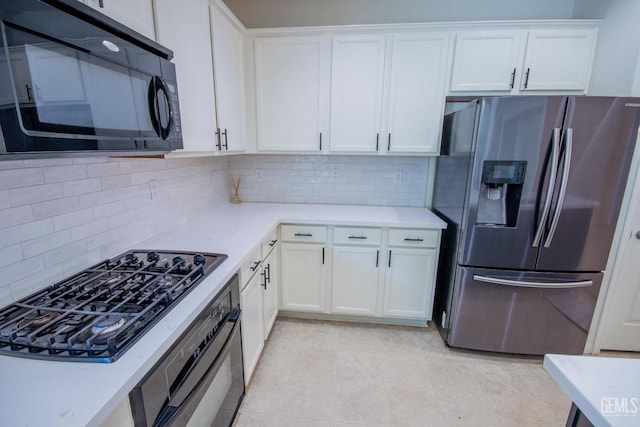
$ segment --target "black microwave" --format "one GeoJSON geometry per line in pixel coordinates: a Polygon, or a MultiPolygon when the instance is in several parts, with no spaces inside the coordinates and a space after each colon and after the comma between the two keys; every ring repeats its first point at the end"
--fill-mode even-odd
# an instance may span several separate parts
{"type": "Polygon", "coordinates": [[[0,159],[92,154],[113,155],[148,155],[165,153],[182,147],[182,140],[175,67],[170,61],[173,53],[169,50],[83,4],[76,0],[22,0],[0,2],[0,159]]]}

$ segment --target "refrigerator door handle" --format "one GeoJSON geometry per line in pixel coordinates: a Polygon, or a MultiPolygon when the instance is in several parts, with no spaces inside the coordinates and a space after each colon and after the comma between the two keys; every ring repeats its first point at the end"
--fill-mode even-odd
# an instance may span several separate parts
{"type": "Polygon", "coordinates": [[[534,282],[503,279],[473,274],[473,280],[476,281],[495,284],[529,288],[549,288],[558,289],[569,288],[588,287],[593,285],[593,281],[589,280],[564,282],[534,282]]]}
{"type": "Polygon", "coordinates": [[[563,206],[565,198],[571,163],[571,157],[573,141],[573,128],[566,128],[564,134],[564,148],[563,152],[564,158],[562,180],[560,186],[556,208],[554,214],[544,246],[545,248],[549,247],[553,239],[558,223],[563,206]]]}
{"type": "Polygon", "coordinates": [[[554,128],[552,135],[552,153],[550,162],[551,166],[549,182],[545,199],[543,210],[535,234],[534,233],[533,247],[536,248],[540,245],[545,227],[550,211],[553,194],[554,193],[557,170],[559,159],[559,144],[561,128],[554,128]]]}

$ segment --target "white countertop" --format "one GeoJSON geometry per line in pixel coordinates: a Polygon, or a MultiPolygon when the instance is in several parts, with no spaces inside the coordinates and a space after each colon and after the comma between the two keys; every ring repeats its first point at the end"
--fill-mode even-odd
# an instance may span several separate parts
{"type": "Polygon", "coordinates": [[[609,357],[574,356],[549,354],[544,357],[544,368],[560,386],[582,412],[591,422],[595,427],[604,426],[640,426],[640,359],[613,358],[609,357]]]}
{"type": "Polygon", "coordinates": [[[176,250],[225,253],[229,258],[195,288],[115,363],[84,363],[34,360],[15,357],[0,356],[0,404],[1,424],[13,426],[99,426],[142,378],[239,268],[244,261],[280,223],[332,224],[416,228],[445,228],[446,224],[427,209],[328,205],[244,203],[246,204],[217,206],[214,211],[196,218],[166,234],[149,240],[135,249],[176,250]]]}

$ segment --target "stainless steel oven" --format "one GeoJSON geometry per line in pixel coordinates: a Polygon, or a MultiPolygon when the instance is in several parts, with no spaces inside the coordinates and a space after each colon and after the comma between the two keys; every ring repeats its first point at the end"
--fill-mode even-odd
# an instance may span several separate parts
{"type": "Polygon", "coordinates": [[[130,399],[135,426],[202,426],[227,427],[231,425],[244,394],[244,382],[240,327],[239,284],[236,274],[214,300],[192,324],[177,342],[162,358],[130,394],[130,399]]]}

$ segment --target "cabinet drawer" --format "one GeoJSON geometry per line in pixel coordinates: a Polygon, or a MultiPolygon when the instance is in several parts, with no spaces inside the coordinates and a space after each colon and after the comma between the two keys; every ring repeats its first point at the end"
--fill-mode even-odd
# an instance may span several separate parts
{"type": "Polygon", "coordinates": [[[381,240],[381,229],[375,228],[340,227],[336,227],[334,231],[334,242],[337,244],[347,244],[370,245],[379,245],[381,240]]]}
{"type": "Polygon", "coordinates": [[[307,242],[324,243],[327,239],[327,227],[325,226],[292,225],[281,225],[281,237],[282,241],[295,242],[307,242]]]}
{"type": "Polygon", "coordinates": [[[240,277],[241,289],[243,288],[253,275],[258,270],[261,263],[261,249],[259,246],[242,265],[240,271],[240,277]]]}
{"type": "Polygon", "coordinates": [[[264,259],[271,251],[276,245],[278,240],[277,239],[277,229],[276,227],[262,243],[262,258],[264,259]]]}
{"type": "Polygon", "coordinates": [[[419,247],[426,247],[433,248],[437,247],[438,242],[439,230],[426,230],[404,229],[393,229],[389,231],[389,246],[396,246],[419,247]]]}

